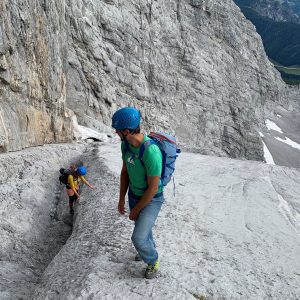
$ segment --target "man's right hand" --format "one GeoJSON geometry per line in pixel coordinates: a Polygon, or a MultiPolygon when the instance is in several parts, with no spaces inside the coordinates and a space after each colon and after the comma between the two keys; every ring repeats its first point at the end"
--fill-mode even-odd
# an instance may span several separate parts
{"type": "Polygon", "coordinates": [[[123,200],[119,200],[118,209],[118,210],[120,214],[124,214],[125,212],[125,201],[123,200]]]}

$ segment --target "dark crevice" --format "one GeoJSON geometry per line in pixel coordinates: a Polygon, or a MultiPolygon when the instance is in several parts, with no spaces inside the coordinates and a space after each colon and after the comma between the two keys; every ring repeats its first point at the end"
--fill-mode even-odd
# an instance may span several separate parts
{"type": "MultiPolygon", "coordinates": [[[[53,259],[60,251],[66,243],[71,235],[73,230],[73,223],[76,218],[77,203],[74,205],[75,211],[75,215],[73,216],[69,213],[68,198],[65,188],[65,185],[59,183],[59,170],[57,173],[57,185],[55,191],[49,191],[55,196],[54,202],[51,207],[48,207],[50,220],[41,233],[40,231],[40,237],[38,249],[35,249],[37,245],[31,245],[28,241],[28,247],[32,248],[33,252],[32,256],[35,256],[30,267],[35,272],[31,279],[27,280],[31,282],[32,287],[28,287],[28,294],[33,295],[34,291],[40,284],[43,278],[43,274],[53,259]]],[[[65,167],[72,164],[79,165],[83,164],[83,156],[72,159],[73,160],[68,162],[65,167]]],[[[38,216],[36,215],[32,217],[38,221],[38,216]]]]}

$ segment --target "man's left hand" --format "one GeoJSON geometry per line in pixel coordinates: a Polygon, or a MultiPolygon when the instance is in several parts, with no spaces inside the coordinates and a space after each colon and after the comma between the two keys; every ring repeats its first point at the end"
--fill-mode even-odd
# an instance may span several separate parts
{"type": "Polygon", "coordinates": [[[133,208],[130,213],[129,215],[129,219],[133,221],[134,221],[138,218],[139,214],[139,211],[137,209],[133,208]]]}

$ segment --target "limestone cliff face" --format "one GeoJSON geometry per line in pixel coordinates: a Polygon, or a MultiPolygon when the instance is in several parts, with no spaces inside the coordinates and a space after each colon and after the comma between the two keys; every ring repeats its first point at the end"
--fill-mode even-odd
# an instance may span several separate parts
{"type": "Polygon", "coordinates": [[[72,139],[71,124],[65,116],[66,80],[66,64],[67,48],[64,42],[66,38],[65,5],[61,1],[51,4],[46,1],[34,1],[2,0],[0,4],[0,121],[0,152],[14,150],[46,143],[61,142],[72,139]]]}
{"type": "Polygon", "coordinates": [[[26,1],[14,0],[14,5],[2,4],[4,10],[0,34],[5,37],[2,48],[1,96],[0,100],[3,105],[0,124],[1,137],[6,137],[7,149],[17,148],[17,142],[9,139],[14,135],[6,132],[12,123],[15,135],[21,136],[25,147],[41,141],[49,142],[69,138],[69,125],[64,119],[65,107],[71,108],[78,115],[80,124],[99,127],[104,124],[110,126],[111,113],[123,105],[134,105],[142,111],[145,129],[164,129],[176,134],[182,144],[186,144],[188,148],[205,153],[252,159],[262,159],[262,146],[256,130],[262,125],[265,113],[271,111],[274,104],[281,102],[284,85],[277,71],[272,67],[265,54],[260,37],[255,32],[253,25],[247,21],[233,1],[187,0],[158,1],[150,0],[137,1],[127,0],[84,1],[80,0],[62,1],[57,4],[49,4],[43,1],[36,1],[30,6],[26,1]],[[35,128],[42,116],[46,116],[46,122],[35,128]],[[26,119],[24,111],[32,113],[26,119]]]}
{"type": "Polygon", "coordinates": [[[84,1],[78,0],[69,3],[70,26],[68,84],[67,104],[81,117],[81,122],[88,121],[83,115],[93,116],[106,124],[110,124],[110,113],[118,106],[133,104],[141,109],[148,128],[172,129],[182,142],[203,153],[227,154],[233,157],[244,157],[252,159],[260,159],[262,154],[260,141],[255,129],[262,124],[266,104],[280,101],[280,95],[283,84],[278,74],[270,64],[265,54],[260,38],[255,32],[254,28],[244,17],[232,1],[138,1],[93,1],[87,6],[84,1]]]}

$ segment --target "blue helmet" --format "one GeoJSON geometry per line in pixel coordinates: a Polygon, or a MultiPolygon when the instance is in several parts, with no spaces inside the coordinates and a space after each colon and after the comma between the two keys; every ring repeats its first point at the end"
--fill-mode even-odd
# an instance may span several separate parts
{"type": "Polygon", "coordinates": [[[81,166],[77,168],[77,171],[80,176],[84,176],[87,172],[85,167],[83,166],[81,166]]]}
{"type": "Polygon", "coordinates": [[[118,110],[113,114],[112,121],[112,127],[117,130],[121,130],[128,129],[133,130],[139,127],[141,117],[140,113],[136,108],[132,107],[125,107],[118,110]]]}

